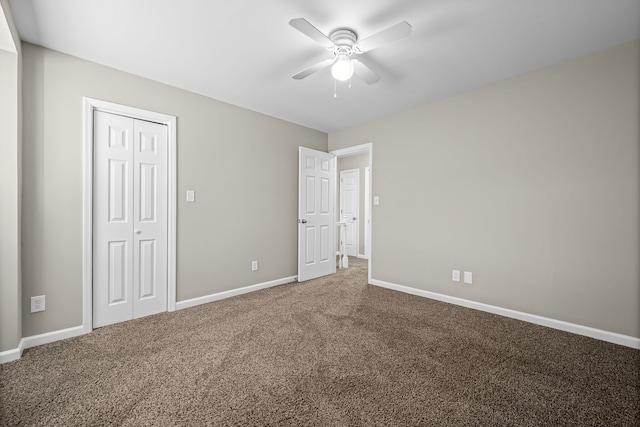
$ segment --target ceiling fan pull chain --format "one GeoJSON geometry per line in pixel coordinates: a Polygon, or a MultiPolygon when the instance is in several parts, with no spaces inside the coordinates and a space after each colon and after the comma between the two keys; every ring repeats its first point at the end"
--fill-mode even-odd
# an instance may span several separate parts
{"type": "Polygon", "coordinates": [[[337,80],[334,79],[334,98],[337,98],[337,80]]]}

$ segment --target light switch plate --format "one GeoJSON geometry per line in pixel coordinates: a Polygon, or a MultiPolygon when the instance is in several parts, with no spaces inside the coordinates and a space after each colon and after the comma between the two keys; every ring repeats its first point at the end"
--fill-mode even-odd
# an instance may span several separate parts
{"type": "Polygon", "coordinates": [[[195,202],[195,191],[193,190],[187,190],[186,193],[186,201],[189,202],[195,202]]]}
{"type": "Polygon", "coordinates": [[[464,274],[464,283],[468,284],[472,284],[472,272],[469,272],[465,271],[464,274]]]}
{"type": "Polygon", "coordinates": [[[374,196],[373,199],[373,204],[375,205],[379,205],[379,196],[374,196]]]}

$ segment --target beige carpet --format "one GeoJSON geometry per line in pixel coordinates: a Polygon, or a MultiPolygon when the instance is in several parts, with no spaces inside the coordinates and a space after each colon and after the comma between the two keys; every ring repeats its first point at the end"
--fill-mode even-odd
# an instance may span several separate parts
{"type": "Polygon", "coordinates": [[[639,379],[640,351],[481,312],[366,285],[366,263],[351,258],[351,268],[326,278],[281,286],[172,313],[166,313],[95,330],[91,334],[27,350],[21,360],[0,366],[0,416],[2,425],[86,426],[91,425],[205,425],[416,426],[640,426],[639,379]]]}

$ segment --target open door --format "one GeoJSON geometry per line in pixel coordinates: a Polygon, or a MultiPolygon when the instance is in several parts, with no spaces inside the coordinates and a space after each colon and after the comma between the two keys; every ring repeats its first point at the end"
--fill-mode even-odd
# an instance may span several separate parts
{"type": "Polygon", "coordinates": [[[336,272],[335,219],[335,155],[303,147],[299,147],[299,177],[298,228],[298,281],[304,281],[331,274],[336,272]]]}

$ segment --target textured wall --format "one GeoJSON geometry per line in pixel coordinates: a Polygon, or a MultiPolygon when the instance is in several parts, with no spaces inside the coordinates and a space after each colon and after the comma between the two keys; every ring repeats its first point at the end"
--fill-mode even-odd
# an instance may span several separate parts
{"type": "Polygon", "coordinates": [[[23,232],[24,276],[23,303],[26,308],[29,296],[45,294],[47,298],[47,311],[23,316],[25,336],[81,325],[82,319],[82,100],[84,96],[177,116],[178,202],[177,225],[177,292],[179,301],[290,276],[297,275],[297,166],[299,145],[326,151],[328,135],[208,98],[33,45],[24,44],[24,222],[30,225],[23,232]],[[196,203],[186,203],[184,196],[186,189],[196,190],[196,203]],[[251,260],[260,260],[260,271],[250,272],[251,260]]]}
{"type": "Polygon", "coordinates": [[[372,278],[640,338],[640,165],[639,108],[640,44],[633,42],[347,130],[328,135],[330,150],[372,141],[374,146],[373,181],[381,205],[373,207],[372,278]],[[474,285],[454,284],[450,279],[452,268],[474,272],[474,285]]]}

